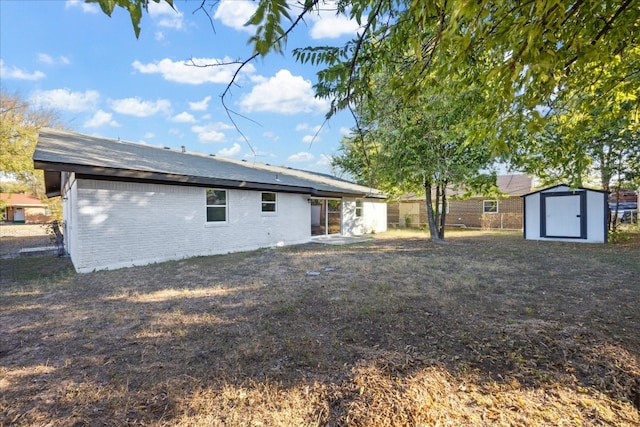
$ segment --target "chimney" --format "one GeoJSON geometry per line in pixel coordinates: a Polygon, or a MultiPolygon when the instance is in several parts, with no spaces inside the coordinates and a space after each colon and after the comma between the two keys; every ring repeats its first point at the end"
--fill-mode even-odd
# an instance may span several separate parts
{"type": "Polygon", "coordinates": [[[186,152],[186,148],[183,144],[181,148],[182,148],[182,153],[185,153],[186,152]]]}

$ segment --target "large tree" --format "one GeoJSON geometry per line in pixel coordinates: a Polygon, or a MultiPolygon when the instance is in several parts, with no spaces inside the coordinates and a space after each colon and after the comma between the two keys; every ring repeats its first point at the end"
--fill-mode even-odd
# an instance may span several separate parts
{"type": "Polygon", "coordinates": [[[41,127],[62,127],[57,113],[52,110],[41,110],[35,109],[18,93],[11,94],[2,89],[0,93],[0,173],[2,177],[2,191],[25,191],[40,197],[44,197],[44,190],[43,173],[34,169],[32,157],[36,146],[38,132],[41,127]]]}
{"type": "MultiPolygon", "coordinates": [[[[410,99],[418,96],[416,83],[435,73],[443,84],[452,73],[464,72],[482,55],[489,65],[477,76],[489,94],[486,105],[474,112],[485,126],[477,126],[482,133],[510,132],[515,118],[528,119],[533,116],[514,114],[514,109],[553,104],[562,91],[578,91],[595,83],[608,87],[618,87],[629,93],[639,93],[640,11],[636,0],[504,0],[482,1],[458,0],[339,0],[330,2],[323,0],[306,0],[296,3],[285,0],[258,0],[256,12],[247,24],[255,25],[255,34],[249,38],[255,52],[248,60],[273,52],[283,52],[289,34],[308,16],[320,8],[335,7],[336,13],[344,15],[362,24],[356,37],[341,46],[320,46],[298,49],[293,52],[299,61],[319,64],[324,67],[318,74],[317,94],[332,99],[332,112],[348,107],[370,95],[369,83],[372,77],[405,56],[403,72],[395,75],[397,93],[410,99]]],[[[117,6],[129,11],[136,35],[141,31],[139,24],[150,1],[173,4],[173,0],[85,0],[98,3],[109,16],[117,6]]],[[[198,9],[205,13],[216,1],[202,0],[198,9]]]]}
{"type": "MultiPolygon", "coordinates": [[[[483,142],[491,141],[491,150],[520,161],[525,157],[543,159],[549,155],[558,162],[547,169],[537,168],[541,175],[563,172],[563,180],[579,183],[589,165],[600,164],[605,189],[613,159],[627,158],[616,149],[620,144],[633,147],[640,120],[640,11],[637,0],[504,0],[482,1],[458,0],[305,0],[296,3],[288,0],[257,0],[256,12],[247,23],[257,29],[249,39],[254,51],[244,64],[271,52],[282,53],[288,37],[305,18],[322,8],[335,7],[335,12],[357,21],[362,26],[353,39],[339,46],[317,46],[294,49],[293,54],[298,61],[321,66],[315,87],[317,95],[332,100],[328,117],[342,109],[360,109],[363,104],[376,104],[376,95],[370,82],[393,68],[389,83],[394,95],[408,105],[418,103],[426,85],[455,85],[454,80],[464,85],[466,77],[473,73],[473,81],[483,89],[483,102],[467,107],[466,127],[474,130],[467,137],[483,142]],[[579,116],[590,115],[592,126],[576,141],[573,132],[586,126],[579,116]],[[617,109],[613,118],[609,111],[624,100],[624,108],[617,109]],[[618,133],[612,140],[612,129],[618,133]]],[[[165,2],[173,6],[173,0],[85,0],[98,3],[109,16],[117,6],[125,8],[130,14],[136,36],[140,30],[140,22],[150,2],[165,2]]],[[[201,0],[196,8],[205,15],[218,0],[201,0]]],[[[232,84],[232,80],[222,95],[223,104],[232,84]]],[[[632,165],[635,161],[631,155],[625,164],[632,165]]]]}
{"type": "Polygon", "coordinates": [[[392,72],[372,83],[374,100],[359,107],[358,126],[350,137],[343,139],[339,155],[335,157],[332,165],[348,172],[363,184],[375,186],[395,195],[410,193],[424,194],[430,235],[432,240],[439,241],[445,238],[446,209],[440,209],[447,204],[447,192],[453,187],[463,186],[467,190],[482,192],[495,187],[495,175],[479,172],[491,165],[495,157],[486,143],[470,138],[469,117],[466,111],[483,101],[483,91],[470,81],[466,81],[465,87],[425,85],[417,102],[408,104],[402,97],[395,96],[393,88],[388,86],[392,72]]]}

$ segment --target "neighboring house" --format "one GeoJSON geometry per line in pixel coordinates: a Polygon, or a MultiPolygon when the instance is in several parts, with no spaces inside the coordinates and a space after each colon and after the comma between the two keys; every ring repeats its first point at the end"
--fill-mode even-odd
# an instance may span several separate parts
{"type": "MultiPolygon", "coordinates": [[[[531,191],[532,187],[532,180],[527,174],[517,174],[497,176],[497,188],[504,195],[497,199],[480,196],[475,196],[468,198],[459,198],[465,192],[451,189],[447,191],[446,220],[446,225],[449,226],[488,229],[523,229],[523,206],[521,196],[531,191]]],[[[408,195],[402,197],[399,202],[390,203],[388,209],[389,227],[428,227],[425,200],[425,196],[408,195]]]]}
{"type": "Polygon", "coordinates": [[[62,195],[65,248],[78,272],[117,268],[192,257],[309,242],[312,237],[333,234],[354,235],[386,231],[386,198],[380,191],[322,174],[244,161],[225,159],[213,155],[195,154],[42,128],[34,156],[34,166],[45,171],[46,192],[48,196],[62,195]]]}
{"type": "Polygon", "coordinates": [[[527,194],[523,196],[525,211],[524,238],[531,240],[552,240],[597,243],[606,243],[608,239],[608,208],[606,191],[578,188],[573,189],[566,185],[562,184],[527,194]]]}
{"type": "Polygon", "coordinates": [[[3,211],[2,219],[7,222],[23,224],[44,223],[54,220],[53,219],[47,205],[38,198],[34,196],[26,194],[8,193],[0,193],[0,205],[3,211]]]}

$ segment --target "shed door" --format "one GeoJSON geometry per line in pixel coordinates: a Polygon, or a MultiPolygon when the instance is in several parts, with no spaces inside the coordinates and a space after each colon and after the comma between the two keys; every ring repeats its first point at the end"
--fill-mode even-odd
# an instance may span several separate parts
{"type": "Polygon", "coordinates": [[[586,215],[583,208],[583,194],[558,195],[552,193],[548,194],[544,194],[542,198],[543,219],[542,226],[542,233],[543,237],[583,238],[584,226],[583,226],[586,215]]]}

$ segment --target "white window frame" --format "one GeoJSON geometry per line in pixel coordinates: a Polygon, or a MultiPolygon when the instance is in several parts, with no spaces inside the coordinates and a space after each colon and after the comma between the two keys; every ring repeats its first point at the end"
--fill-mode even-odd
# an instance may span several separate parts
{"type": "Polygon", "coordinates": [[[277,201],[278,197],[276,192],[262,192],[261,195],[261,213],[264,215],[272,215],[277,213],[277,201]],[[264,198],[265,195],[270,195],[272,194],[274,199],[273,201],[269,200],[265,201],[264,198]],[[273,210],[265,210],[265,205],[273,206],[273,210]]]}
{"type": "Polygon", "coordinates": [[[483,214],[495,214],[499,213],[499,202],[496,198],[491,200],[483,200],[483,214]],[[495,206],[495,210],[487,210],[487,208],[493,207],[491,206],[495,206]]]}
{"type": "Polygon", "coordinates": [[[226,224],[228,221],[228,214],[229,216],[228,207],[229,202],[228,200],[229,194],[228,190],[224,189],[212,188],[207,188],[205,191],[206,200],[205,198],[206,208],[206,213],[205,218],[207,224],[226,224]],[[219,191],[224,192],[225,195],[224,200],[225,204],[208,204],[208,197],[209,193],[214,191],[219,191]],[[209,220],[208,211],[209,213],[209,208],[224,208],[224,220],[209,220]]]}
{"type": "Polygon", "coordinates": [[[363,216],[363,208],[364,204],[363,199],[356,199],[355,202],[355,217],[358,218],[362,218],[363,216]]]}

